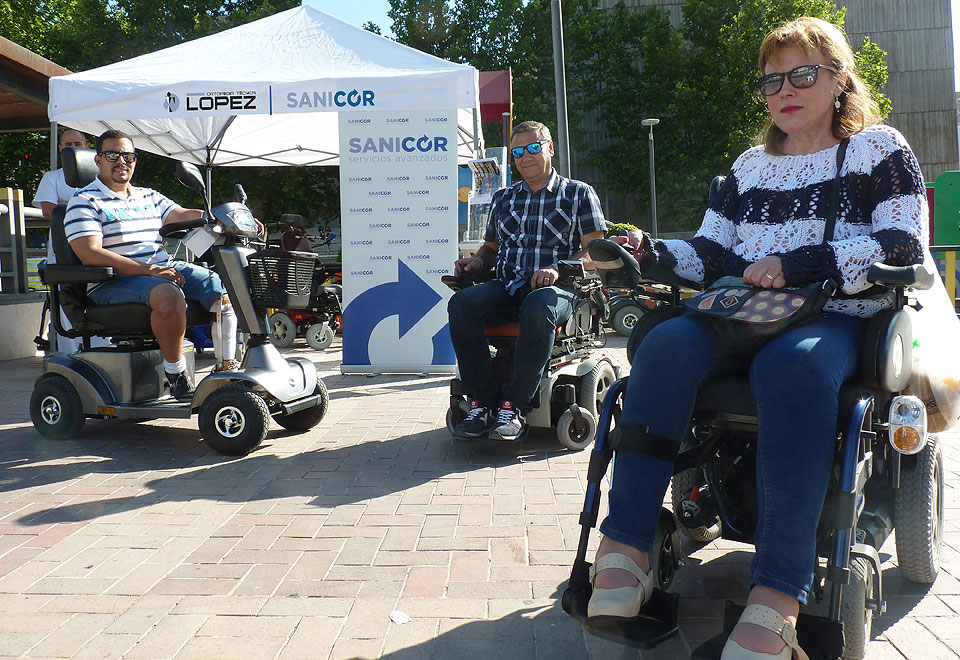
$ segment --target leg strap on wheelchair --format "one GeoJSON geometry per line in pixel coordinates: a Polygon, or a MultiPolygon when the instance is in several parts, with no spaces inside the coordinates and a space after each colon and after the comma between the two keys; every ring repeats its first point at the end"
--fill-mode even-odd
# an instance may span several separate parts
{"type": "Polygon", "coordinates": [[[652,434],[647,426],[626,423],[622,423],[613,431],[612,448],[617,451],[633,453],[650,456],[656,459],[672,463],[676,458],[679,452],[681,443],[664,437],[652,434]]]}

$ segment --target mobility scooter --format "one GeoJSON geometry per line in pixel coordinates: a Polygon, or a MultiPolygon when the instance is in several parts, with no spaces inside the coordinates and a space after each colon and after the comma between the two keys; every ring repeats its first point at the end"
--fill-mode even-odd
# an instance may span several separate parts
{"type": "MultiPolygon", "coordinates": [[[[302,433],[322,421],[330,398],[313,362],[303,358],[285,359],[268,339],[266,307],[306,302],[315,266],[313,260],[277,250],[256,250],[250,246],[258,237],[258,228],[238,185],[239,200],[210,209],[200,171],[193,165],[178,162],[177,177],[187,187],[204,195],[205,212],[201,219],[164,224],[160,235],[171,236],[193,229],[206,233],[215,265],[238,316],[238,327],[249,336],[240,369],[210,374],[197,383],[192,401],[180,402],[166,394],[161,354],[150,328],[150,308],[141,304],[96,305],[87,297],[87,285],[108,280],[113,274],[111,268],[83,266],[66,241],[63,226],[65,206],[55,208],[50,231],[58,263],[45,267],[42,278],[51,288],[51,308],[63,307],[73,327],[65,331],[56,314],[52,318],[58,332],[69,337],[83,336],[87,347],[91,336],[112,336],[115,346],[82,350],[69,355],[47,355],[30,400],[31,419],[38,432],[53,439],[77,435],[87,418],[186,419],[197,413],[200,432],[208,446],[226,455],[244,455],[259,446],[266,436],[272,416],[283,428],[302,433]]],[[[64,149],[62,153],[68,184],[85,187],[98,173],[91,149],[64,149]]],[[[210,313],[194,303],[187,304],[187,326],[209,324],[210,313]]],[[[185,350],[189,376],[193,379],[193,351],[185,350]]]]}
{"type": "MultiPolygon", "coordinates": [[[[910,289],[929,289],[934,275],[922,266],[898,267],[873,264],[867,280],[894,291],[894,307],[882,311],[869,323],[859,377],[842,386],[834,468],[818,531],[812,604],[802,608],[797,628],[799,645],[813,658],[863,659],[873,616],[885,612],[878,550],[894,528],[900,573],[910,581],[931,585],[939,572],[943,518],[943,460],[938,438],[927,434],[926,411],[919,398],[903,394],[911,377],[912,334],[910,289]]],[[[757,512],[755,464],[757,417],[746,375],[710,380],[698,394],[689,432],[675,461],[671,492],[673,511],[663,509],[651,559],[659,587],[635,619],[591,620],[586,615],[591,590],[586,555],[590,531],[598,522],[601,482],[620,439],[616,426],[627,379],[614,383],[604,400],[594,449],[591,454],[580,542],[569,582],[561,606],[593,634],[640,648],[651,648],[677,633],[677,596],[665,592],[680,565],[680,533],[700,543],[723,538],[752,544],[757,512]]],[[[668,282],[644,282],[636,260],[623,246],[598,238],[588,248],[602,280],[662,288],[662,302],[635,326],[627,349],[630,361],[643,336],[657,323],[682,313],[680,288],[696,286],[678,278],[668,282]]],[[[695,650],[693,657],[699,660],[716,660],[742,609],[728,601],[724,615],[725,632],[695,650]]]]}

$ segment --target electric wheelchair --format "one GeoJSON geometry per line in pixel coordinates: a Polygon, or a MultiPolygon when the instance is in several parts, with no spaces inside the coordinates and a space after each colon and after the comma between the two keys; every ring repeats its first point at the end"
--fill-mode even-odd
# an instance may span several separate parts
{"type": "MultiPolygon", "coordinates": [[[[872,617],[885,612],[878,550],[894,528],[899,569],[906,580],[931,585],[939,572],[943,521],[943,460],[938,438],[926,435],[926,411],[920,399],[902,394],[911,377],[912,343],[910,289],[928,289],[934,274],[920,266],[898,267],[874,264],[867,280],[894,291],[894,308],[883,310],[869,323],[859,377],[842,387],[834,466],[819,524],[813,595],[809,606],[802,607],[797,627],[799,644],[812,658],[862,659],[870,636],[872,617]]],[[[659,586],[634,620],[589,621],[586,608],[591,592],[586,555],[590,532],[598,521],[601,482],[620,440],[617,427],[627,378],[619,380],[609,390],[602,407],[595,446],[591,453],[578,550],[562,605],[589,633],[640,648],[651,648],[677,633],[677,596],[666,592],[683,560],[680,551],[681,533],[697,542],[709,542],[718,537],[752,544],[756,525],[757,503],[755,466],[757,417],[746,375],[712,380],[699,391],[688,434],[675,461],[671,489],[672,512],[664,507],[650,560],[659,586]]],[[[644,282],[636,258],[619,244],[598,238],[588,248],[601,280],[614,286],[654,287],[659,304],[639,320],[627,345],[630,362],[643,336],[658,323],[684,312],[680,301],[685,288],[702,288],[677,277],[669,281],[644,282]]],[[[695,650],[693,659],[716,660],[742,609],[728,600],[724,614],[724,632],[695,650]]]]}
{"type": "MultiPolygon", "coordinates": [[[[525,417],[528,426],[538,428],[556,428],[559,444],[576,452],[585,448],[595,439],[600,407],[608,389],[619,377],[620,369],[603,349],[603,325],[609,314],[609,306],[599,278],[585,274],[582,263],[575,261],[560,261],[558,283],[573,287],[576,293],[573,315],[565,324],[557,327],[552,353],[545,367],[538,390],[533,401],[533,410],[525,417]]],[[[507,382],[512,373],[519,329],[518,316],[514,313],[485,319],[484,330],[491,350],[494,378],[499,383],[507,382]]],[[[460,378],[454,378],[450,385],[450,403],[446,418],[447,428],[451,433],[469,412],[469,401],[460,378]]],[[[454,291],[492,279],[495,273],[491,270],[483,273],[441,277],[442,281],[454,291]]]]}
{"type": "MultiPolygon", "coordinates": [[[[63,329],[58,313],[51,316],[56,331],[67,337],[83,337],[87,347],[92,336],[112,336],[114,346],[84,349],[69,355],[51,354],[44,357],[43,372],[36,382],[30,401],[30,417],[39,434],[55,439],[70,437],[80,432],[86,418],[187,419],[197,413],[200,432],[207,444],[223,455],[244,455],[259,446],[269,430],[271,416],[285,429],[302,433],[319,423],[325,415],[330,397],[312,362],[304,358],[285,359],[269,341],[265,308],[273,306],[268,294],[291,306],[308,298],[315,259],[294,258],[301,253],[254,249],[249,245],[258,238],[258,226],[244,203],[246,196],[238,185],[236,195],[239,199],[211,209],[208,204],[202,218],[166,224],[159,230],[162,237],[173,237],[192,229],[206,231],[210,238],[210,253],[236,312],[239,328],[249,335],[240,369],[209,374],[198,383],[191,401],[178,401],[167,395],[162,356],[150,326],[150,307],[137,303],[95,305],[87,295],[87,286],[113,277],[113,268],[82,265],[66,240],[63,225],[65,206],[57,206],[51,220],[51,239],[58,262],[42,269],[41,280],[50,285],[51,309],[62,307],[73,328],[63,329]]],[[[68,148],[61,151],[67,184],[82,189],[98,174],[93,150],[68,148]]],[[[195,166],[179,162],[176,175],[180,182],[199,193],[206,193],[202,176],[195,166]]],[[[187,327],[209,325],[212,314],[196,303],[187,302],[187,327]]],[[[184,349],[188,376],[193,379],[195,358],[189,344],[184,349]]]]}

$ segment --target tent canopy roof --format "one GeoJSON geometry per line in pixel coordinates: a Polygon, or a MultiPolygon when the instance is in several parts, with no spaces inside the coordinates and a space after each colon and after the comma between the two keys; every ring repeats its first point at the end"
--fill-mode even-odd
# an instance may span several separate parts
{"type": "Polygon", "coordinates": [[[112,127],[130,133],[139,149],[207,165],[294,165],[339,164],[338,113],[355,111],[459,109],[460,157],[473,157],[478,101],[477,71],[471,66],[449,62],[348,24],[310,6],[302,6],[216,34],[111,65],[50,80],[49,119],[95,134],[112,127]]]}

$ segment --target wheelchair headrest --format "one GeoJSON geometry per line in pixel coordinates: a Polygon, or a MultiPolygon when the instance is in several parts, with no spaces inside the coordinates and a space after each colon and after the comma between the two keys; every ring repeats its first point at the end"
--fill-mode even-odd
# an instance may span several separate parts
{"type": "Polygon", "coordinates": [[[709,204],[713,203],[715,198],[718,193],[724,182],[726,177],[717,175],[719,176],[715,176],[711,182],[709,189],[709,204]]]}
{"type": "Polygon", "coordinates": [[[75,188],[83,188],[95,179],[100,172],[94,160],[96,153],[94,149],[68,147],[61,150],[61,159],[63,167],[65,180],[68,185],[75,188]]]}
{"type": "Polygon", "coordinates": [[[281,224],[299,228],[305,228],[305,221],[302,215],[298,214],[282,214],[280,217],[281,224]]]}
{"type": "Polygon", "coordinates": [[[642,279],[639,265],[635,258],[622,246],[608,239],[597,238],[589,242],[587,249],[591,259],[604,286],[609,289],[634,289],[642,279]]]}

